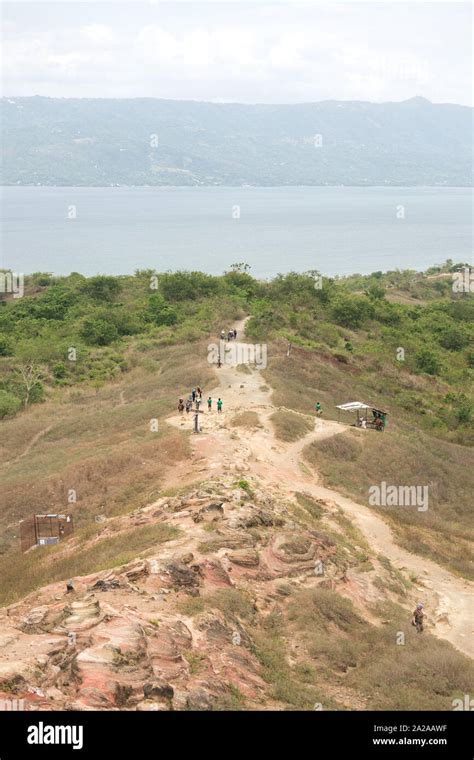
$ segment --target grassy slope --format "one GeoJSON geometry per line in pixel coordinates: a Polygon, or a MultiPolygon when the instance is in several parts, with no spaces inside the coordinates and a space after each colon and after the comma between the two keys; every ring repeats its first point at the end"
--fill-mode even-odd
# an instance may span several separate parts
{"type": "Polygon", "coordinates": [[[282,404],[303,413],[311,413],[316,399],[322,401],[324,418],[337,419],[336,404],[354,400],[368,400],[389,407],[390,415],[386,432],[348,430],[347,434],[313,444],[305,450],[308,460],[324,477],[327,484],[364,503],[368,503],[368,488],[385,480],[388,484],[403,485],[421,484],[429,486],[429,508],[425,513],[408,508],[381,508],[391,521],[402,544],[412,551],[424,553],[458,573],[472,577],[474,572],[469,556],[469,542],[474,536],[472,517],[472,504],[474,453],[471,448],[454,444],[431,435],[419,427],[417,420],[398,404],[396,398],[384,393],[384,375],[364,375],[352,367],[311,351],[295,349],[288,360],[283,342],[275,342],[269,352],[271,359],[264,376],[275,390],[273,400],[276,405],[282,404]]]}
{"type": "Polygon", "coordinates": [[[2,488],[0,498],[0,535],[1,539],[0,574],[2,581],[1,602],[48,582],[81,572],[86,573],[103,566],[101,556],[105,554],[109,566],[113,566],[125,552],[129,560],[133,555],[133,545],[126,534],[117,538],[111,550],[82,552],[81,541],[99,536],[103,526],[94,519],[96,515],[113,516],[127,513],[158,498],[162,481],[168,469],[183,467],[190,451],[187,436],[167,426],[163,419],[176,407],[177,395],[198,384],[205,388],[212,388],[214,374],[207,362],[207,341],[190,345],[150,349],[146,355],[146,359],[118,381],[97,391],[88,388],[60,390],[44,404],[35,405],[26,413],[3,422],[2,456],[10,463],[2,467],[2,488]],[[68,543],[69,557],[54,561],[55,550],[24,555],[19,554],[19,521],[36,512],[60,512],[71,511],[74,517],[76,542],[68,543]],[[38,432],[50,427],[49,431],[25,456],[17,459],[38,432]],[[158,432],[150,432],[151,418],[158,418],[158,432]],[[68,503],[69,489],[75,489],[77,503],[68,503]]]}

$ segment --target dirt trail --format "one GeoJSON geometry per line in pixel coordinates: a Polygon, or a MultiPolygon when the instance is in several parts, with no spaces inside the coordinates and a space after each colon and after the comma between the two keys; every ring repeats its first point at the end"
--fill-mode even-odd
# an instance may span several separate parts
{"type": "MultiPolygon", "coordinates": [[[[306,491],[315,498],[332,501],[346,513],[360,530],[374,553],[384,555],[399,569],[418,579],[417,593],[421,599],[430,594],[430,608],[426,611],[429,630],[436,635],[447,640],[465,654],[474,658],[473,633],[473,584],[457,577],[430,560],[406,551],[396,543],[389,525],[374,511],[320,484],[317,475],[310,473],[307,467],[302,467],[302,451],[311,442],[336,435],[348,429],[335,421],[315,420],[315,429],[295,443],[284,443],[275,438],[270,417],[277,409],[271,402],[271,392],[257,368],[247,372],[226,363],[217,371],[221,385],[211,393],[213,400],[213,411],[209,415],[204,397],[202,405],[206,410],[201,416],[201,434],[192,437],[193,460],[187,480],[193,469],[195,476],[203,479],[219,472],[252,473],[274,488],[276,483],[282,492],[306,491]],[[229,425],[234,415],[241,411],[255,411],[262,426],[249,431],[229,425]],[[214,405],[219,395],[223,400],[223,413],[219,416],[214,405]]],[[[168,418],[169,423],[188,430],[192,428],[192,414],[168,418]]],[[[246,319],[236,325],[239,337],[243,335],[246,319]]]]}
{"type": "Polygon", "coordinates": [[[30,441],[24,450],[18,456],[11,460],[2,463],[2,466],[9,465],[13,464],[25,457],[37,442],[43,437],[52,429],[52,425],[50,425],[45,428],[39,431],[30,441]]]}

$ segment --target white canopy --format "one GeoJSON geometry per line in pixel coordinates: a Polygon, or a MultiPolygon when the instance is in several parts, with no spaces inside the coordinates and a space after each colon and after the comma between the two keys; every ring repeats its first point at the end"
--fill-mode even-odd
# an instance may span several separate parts
{"type": "Polygon", "coordinates": [[[373,409],[374,407],[368,405],[361,402],[355,401],[356,402],[345,403],[347,404],[338,405],[335,407],[344,411],[351,411],[363,409],[373,409]]]}

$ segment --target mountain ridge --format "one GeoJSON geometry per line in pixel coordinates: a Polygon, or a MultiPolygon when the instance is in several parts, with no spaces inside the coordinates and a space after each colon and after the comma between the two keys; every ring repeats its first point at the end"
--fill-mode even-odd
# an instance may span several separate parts
{"type": "Polygon", "coordinates": [[[471,107],[452,104],[434,104],[419,96],[401,102],[327,101],[291,104],[253,104],[166,100],[150,98],[114,99],[70,99],[33,96],[1,99],[4,155],[2,172],[4,185],[89,186],[131,185],[154,186],[293,186],[297,185],[412,186],[471,186],[471,107]]]}

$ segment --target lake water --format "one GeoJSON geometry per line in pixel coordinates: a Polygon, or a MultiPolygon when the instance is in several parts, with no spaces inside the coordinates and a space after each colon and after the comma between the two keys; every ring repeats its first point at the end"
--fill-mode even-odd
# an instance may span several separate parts
{"type": "Polygon", "coordinates": [[[423,269],[448,259],[470,262],[472,257],[472,190],[468,188],[347,188],[343,187],[239,188],[206,187],[184,188],[86,188],[8,187],[1,190],[2,240],[1,265],[18,272],[48,271],[63,275],[75,270],[86,275],[98,273],[120,274],[131,273],[138,268],[153,268],[157,270],[195,269],[215,274],[223,273],[233,262],[249,262],[253,276],[268,278],[280,272],[316,269],[327,275],[404,268],[423,269]]]}

